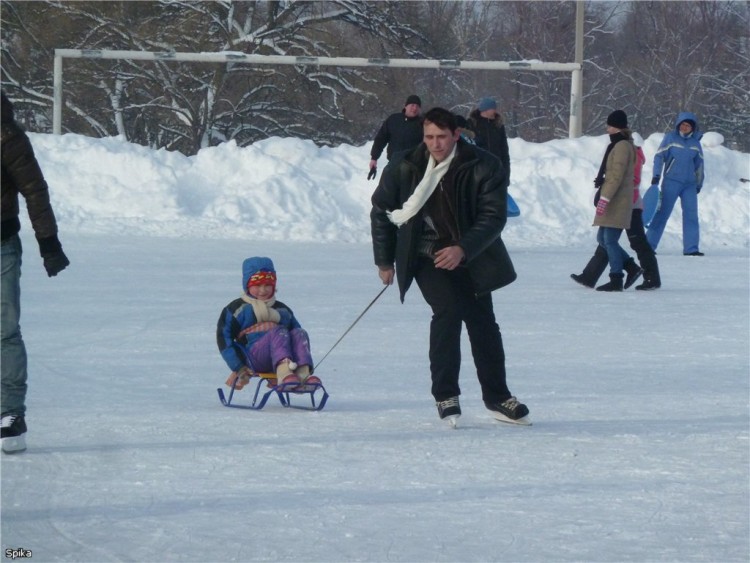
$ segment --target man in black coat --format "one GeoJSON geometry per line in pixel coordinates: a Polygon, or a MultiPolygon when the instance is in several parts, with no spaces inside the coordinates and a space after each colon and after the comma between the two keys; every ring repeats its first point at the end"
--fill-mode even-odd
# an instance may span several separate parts
{"type": "Polygon", "coordinates": [[[19,234],[21,226],[19,218],[19,194],[24,197],[30,220],[48,276],[55,276],[69,265],[57,235],[57,224],[50,202],[48,188],[27,135],[14,119],[12,104],[3,91],[2,96],[2,171],[1,182],[2,220],[0,228],[2,241],[2,266],[0,311],[2,340],[1,374],[2,450],[7,453],[23,451],[26,447],[24,434],[27,430],[25,421],[27,382],[27,356],[19,325],[20,317],[20,285],[22,250],[19,234]]]}
{"type": "Polygon", "coordinates": [[[377,172],[377,161],[387,145],[386,153],[388,161],[398,152],[414,148],[422,141],[421,106],[421,100],[418,95],[411,94],[407,99],[401,112],[391,114],[382,124],[375,137],[371,151],[371,160],[369,166],[368,180],[374,178],[377,172]]]}
{"type": "Polygon", "coordinates": [[[371,222],[374,256],[381,280],[389,285],[397,278],[401,301],[414,279],[433,312],[430,330],[430,363],[432,390],[440,417],[454,424],[461,413],[459,399],[460,339],[462,324],[466,324],[484,403],[494,417],[505,422],[528,424],[528,408],[513,397],[506,384],[505,358],[501,334],[495,318],[491,292],[514,281],[516,274],[500,235],[506,222],[507,175],[498,159],[460,139],[454,114],[442,108],[434,108],[424,116],[423,142],[412,151],[397,154],[385,169],[372,198],[371,222]]]}

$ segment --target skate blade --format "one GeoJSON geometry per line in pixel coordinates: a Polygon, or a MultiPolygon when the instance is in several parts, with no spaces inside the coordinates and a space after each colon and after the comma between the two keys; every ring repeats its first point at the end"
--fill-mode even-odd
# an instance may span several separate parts
{"type": "Polygon", "coordinates": [[[501,413],[494,411],[490,411],[493,418],[498,421],[503,423],[521,426],[531,426],[533,422],[529,419],[528,415],[516,420],[507,417],[501,413]]]}
{"type": "Polygon", "coordinates": [[[22,451],[26,450],[26,445],[24,436],[19,436],[17,437],[8,437],[2,439],[2,448],[3,452],[9,454],[22,452],[22,451]]]}
{"type": "Polygon", "coordinates": [[[460,415],[449,415],[443,420],[446,420],[449,424],[451,428],[455,429],[459,426],[457,426],[458,419],[460,415]]]}

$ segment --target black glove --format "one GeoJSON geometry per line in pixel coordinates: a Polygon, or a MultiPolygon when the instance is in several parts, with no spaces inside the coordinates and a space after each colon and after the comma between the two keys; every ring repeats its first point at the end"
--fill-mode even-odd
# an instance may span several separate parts
{"type": "Polygon", "coordinates": [[[374,179],[377,173],[377,167],[372,167],[374,168],[371,168],[369,173],[367,177],[368,180],[374,179]]]}
{"type": "Polygon", "coordinates": [[[51,253],[43,255],[43,264],[48,275],[48,277],[53,277],[66,268],[70,263],[68,259],[61,249],[57,252],[51,253]]]}
{"type": "Polygon", "coordinates": [[[604,183],[604,179],[602,178],[596,178],[594,181],[594,187],[595,189],[599,189],[603,184],[604,183]]]}
{"type": "Polygon", "coordinates": [[[70,263],[63,251],[57,236],[50,237],[38,240],[40,251],[45,269],[49,277],[55,276],[67,267],[70,263]]]}
{"type": "Polygon", "coordinates": [[[658,185],[660,181],[660,176],[653,176],[651,183],[651,185],[658,185]]]}

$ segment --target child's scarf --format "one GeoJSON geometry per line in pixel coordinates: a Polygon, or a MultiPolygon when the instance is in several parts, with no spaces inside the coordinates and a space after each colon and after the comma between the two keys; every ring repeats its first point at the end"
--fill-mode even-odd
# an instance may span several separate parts
{"type": "Polygon", "coordinates": [[[278,324],[281,319],[279,312],[271,306],[276,303],[274,296],[267,300],[262,300],[256,299],[244,293],[241,298],[247,303],[252,306],[257,323],[270,322],[278,324]]]}

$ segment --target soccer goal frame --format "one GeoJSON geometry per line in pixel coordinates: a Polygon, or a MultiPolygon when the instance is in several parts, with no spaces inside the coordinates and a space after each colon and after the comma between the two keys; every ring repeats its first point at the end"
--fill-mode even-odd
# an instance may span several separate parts
{"type": "Polygon", "coordinates": [[[564,63],[533,61],[471,61],[449,60],[330,57],[263,55],[228,52],[206,53],[136,51],[121,50],[55,49],[53,83],[53,134],[62,134],[63,79],[63,59],[107,59],[215,63],[239,63],[251,65],[301,65],[358,67],[422,68],[427,69],[498,70],[571,72],[571,79],[569,138],[575,138],[581,135],[582,63],[564,63]]]}

